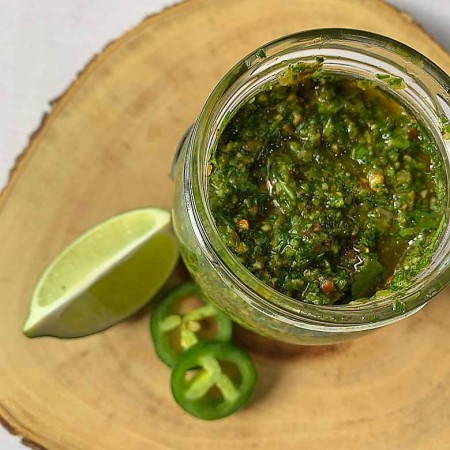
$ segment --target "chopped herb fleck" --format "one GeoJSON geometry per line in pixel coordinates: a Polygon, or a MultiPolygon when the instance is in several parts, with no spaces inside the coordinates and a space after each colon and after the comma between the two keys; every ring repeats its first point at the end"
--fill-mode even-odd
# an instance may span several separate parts
{"type": "Polygon", "coordinates": [[[440,118],[441,126],[441,132],[444,139],[449,140],[450,140],[450,120],[444,115],[443,114],[440,118]]]}
{"type": "Polygon", "coordinates": [[[376,76],[379,80],[383,81],[389,85],[391,87],[398,90],[405,89],[406,86],[402,77],[399,77],[388,74],[376,74],[376,76]]]}
{"type": "Polygon", "coordinates": [[[256,55],[257,57],[262,58],[266,58],[266,51],[265,53],[264,49],[260,48],[257,52],[256,55]]]}
{"type": "Polygon", "coordinates": [[[393,306],[394,311],[397,312],[401,313],[405,313],[407,309],[405,304],[401,301],[399,300],[395,300],[393,306]]]}

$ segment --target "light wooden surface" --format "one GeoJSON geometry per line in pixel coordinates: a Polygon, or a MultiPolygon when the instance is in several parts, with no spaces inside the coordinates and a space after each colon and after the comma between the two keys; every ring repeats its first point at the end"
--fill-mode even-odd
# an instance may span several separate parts
{"type": "Polygon", "coordinates": [[[79,340],[63,341],[46,338],[29,341],[20,334],[34,283],[42,270],[67,243],[95,223],[118,212],[146,205],[170,207],[172,188],[168,174],[173,152],[180,136],[194,120],[211,89],[232,64],[254,48],[278,36],[308,28],[336,26],[365,29],[385,34],[411,45],[450,71],[450,57],[407,17],[376,0],[190,0],[149,19],[111,45],[85,69],[71,88],[53,106],[53,110],[31,141],[0,200],[0,283],[2,324],[0,328],[0,414],[4,423],[35,446],[51,449],[198,449],[202,448],[315,449],[450,449],[450,311],[448,290],[412,318],[354,342],[338,346],[321,348],[296,348],[269,343],[241,331],[238,339],[251,349],[261,377],[254,400],[243,412],[216,423],[201,422],[184,414],[174,403],[169,388],[169,371],[157,359],[149,342],[146,311],[107,332],[79,340]]]}

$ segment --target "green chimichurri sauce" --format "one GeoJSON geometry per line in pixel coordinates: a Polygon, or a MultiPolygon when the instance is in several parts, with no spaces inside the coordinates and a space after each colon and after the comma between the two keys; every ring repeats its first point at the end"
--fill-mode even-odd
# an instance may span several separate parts
{"type": "Polygon", "coordinates": [[[375,85],[327,72],[318,64],[296,64],[282,72],[275,83],[267,86],[238,110],[223,130],[209,166],[209,202],[221,237],[243,265],[269,286],[296,299],[320,305],[340,304],[371,296],[381,289],[397,290],[408,285],[414,277],[428,265],[436,243],[445,197],[437,148],[412,115],[375,85]]]}

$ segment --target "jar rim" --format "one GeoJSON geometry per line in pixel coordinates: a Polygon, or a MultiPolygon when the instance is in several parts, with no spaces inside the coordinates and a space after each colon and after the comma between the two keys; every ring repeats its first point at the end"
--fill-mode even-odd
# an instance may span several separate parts
{"type": "Polygon", "coordinates": [[[434,63],[420,53],[404,44],[387,37],[360,30],[336,28],[325,28],[296,33],[281,37],[256,49],[236,64],[219,82],[209,97],[188,138],[185,163],[183,171],[184,190],[189,216],[201,249],[225,281],[238,287],[252,305],[281,320],[315,329],[332,326],[334,331],[348,331],[349,326],[355,330],[375,328],[396,321],[417,311],[432,297],[447,286],[450,281],[450,207],[448,194],[450,183],[450,141],[444,140],[440,132],[439,118],[441,114],[450,117],[450,78],[434,63]],[[237,100],[231,96],[238,87],[244,92],[250,92],[252,87],[252,77],[263,77],[267,70],[287,66],[293,53],[296,60],[300,60],[299,56],[304,53],[308,58],[322,56],[328,61],[330,51],[351,51],[357,55],[359,50],[379,64],[380,69],[387,65],[393,70],[406,71],[412,85],[417,82],[421,96],[425,91],[426,97],[420,106],[426,110],[429,125],[434,129],[434,137],[443,158],[446,173],[447,203],[445,209],[446,224],[435,251],[432,270],[425,270],[418,275],[418,279],[408,288],[391,293],[381,298],[372,297],[367,303],[339,305],[318,305],[296,300],[270,287],[245,268],[228,248],[219,235],[208,203],[206,169],[210,154],[228,116],[239,107],[237,100]],[[427,86],[420,82],[425,76],[427,86]]]}

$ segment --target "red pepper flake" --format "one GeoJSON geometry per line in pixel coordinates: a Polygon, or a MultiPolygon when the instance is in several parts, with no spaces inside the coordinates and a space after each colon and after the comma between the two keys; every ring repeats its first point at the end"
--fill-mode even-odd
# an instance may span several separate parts
{"type": "Polygon", "coordinates": [[[249,230],[249,222],[245,219],[243,219],[238,222],[239,227],[246,230],[249,230]]]}
{"type": "Polygon", "coordinates": [[[369,181],[365,178],[361,178],[363,179],[358,180],[358,184],[363,188],[366,190],[370,190],[370,186],[369,181]]]}
{"type": "Polygon", "coordinates": [[[393,275],[389,276],[386,280],[386,284],[388,284],[392,281],[393,277],[393,275]]]}
{"type": "Polygon", "coordinates": [[[411,127],[408,127],[407,132],[409,138],[412,139],[416,139],[418,137],[417,130],[411,127]]]}
{"type": "Polygon", "coordinates": [[[332,279],[327,279],[322,283],[321,288],[324,294],[330,294],[334,289],[334,285],[332,279]]]}

